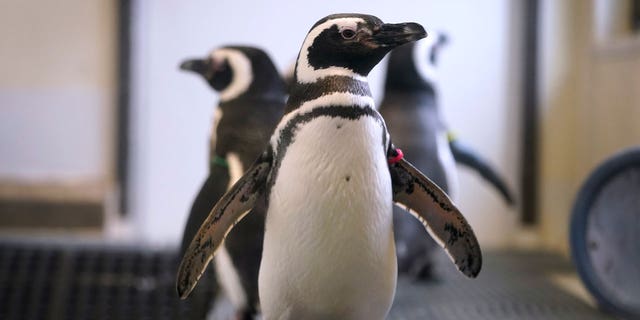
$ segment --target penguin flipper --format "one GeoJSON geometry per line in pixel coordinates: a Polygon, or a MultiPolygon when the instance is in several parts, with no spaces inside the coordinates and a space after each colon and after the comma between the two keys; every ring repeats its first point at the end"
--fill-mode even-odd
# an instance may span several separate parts
{"type": "Polygon", "coordinates": [[[508,205],[513,206],[515,202],[511,192],[504,181],[490,165],[487,161],[478,155],[473,149],[462,143],[457,139],[453,139],[449,141],[449,143],[453,156],[456,162],[464,165],[477,171],[481,176],[498,190],[508,205]]]}
{"type": "Polygon", "coordinates": [[[180,256],[183,256],[192,240],[216,203],[226,192],[230,180],[228,169],[220,166],[213,166],[210,170],[209,175],[203,184],[192,205],[183,233],[180,250],[180,256]]]}
{"type": "Polygon", "coordinates": [[[442,247],[453,262],[457,266],[458,270],[469,277],[475,278],[480,271],[482,264],[482,256],[479,244],[471,227],[463,216],[446,194],[438,186],[405,160],[401,160],[389,165],[393,187],[393,201],[399,206],[408,211],[422,223],[434,240],[442,247]]]}
{"type": "Polygon", "coordinates": [[[191,242],[184,255],[178,270],[176,288],[181,299],[185,299],[193,289],[209,263],[224,240],[235,224],[239,222],[254,206],[256,202],[264,192],[265,183],[271,168],[271,158],[270,153],[264,152],[256,161],[215,205],[191,242]]]}

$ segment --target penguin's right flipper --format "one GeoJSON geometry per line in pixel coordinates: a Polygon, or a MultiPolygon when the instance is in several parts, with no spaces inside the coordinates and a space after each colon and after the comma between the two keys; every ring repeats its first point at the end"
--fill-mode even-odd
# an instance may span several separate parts
{"type": "Polygon", "coordinates": [[[481,176],[498,190],[508,205],[513,206],[515,202],[511,192],[504,181],[489,164],[472,149],[461,142],[457,139],[449,139],[449,144],[455,161],[466,166],[476,170],[481,176]]]}
{"type": "Polygon", "coordinates": [[[444,192],[434,183],[404,159],[400,159],[389,165],[392,180],[393,194],[393,201],[414,215],[424,226],[435,241],[445,250],[447,254],[461,272],[469,277],[476,277],[480,271],[482,264],[482,256],[479,244],[472,229],[464,217],[444,192]]]}
{"type": "Polygon", "coordinates": [[[264,152],[245,173],[215,205],[191,242],[184,255],[178,270],[176,287],[180,298],[185,299],[193,289],[215,253],[235,224],[241,220],[254,206],[256,202],[264,192],[266,181],[270,171],[272,157],[270,152],[264,152]]]}

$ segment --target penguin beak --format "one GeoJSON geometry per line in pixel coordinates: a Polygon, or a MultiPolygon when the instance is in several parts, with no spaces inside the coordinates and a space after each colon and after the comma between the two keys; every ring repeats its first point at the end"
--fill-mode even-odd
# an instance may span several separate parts
{"type": "Polygon", "coordinates": [[[400,23],[398,24],[383,24],[372,36],[372,42],[379,47],[390,49],[392,49],[403,44],[415,41],[426,37],[427,33],[421,25],[416,23],[400,23]]]}
{"type": "Polygon", "coordinates": [[[439,46],[445,46],[449,44],[449,37],[446,33],[440,32],[438,36],[438,38],[437,42],[439,46]]]}
{"type": "Polygon", "coordinates": [[[186,60],[181,63],[180,65],[180,69],[182,70],[194,72],[206,77],[209,67],[209,63],[210,64],[208,59],[189,59],[191,60],[186,60]]]}

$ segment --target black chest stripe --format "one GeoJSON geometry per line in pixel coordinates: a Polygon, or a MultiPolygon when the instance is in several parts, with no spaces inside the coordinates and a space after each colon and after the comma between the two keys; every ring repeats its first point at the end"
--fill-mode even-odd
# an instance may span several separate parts
{"type": "Polygon", "coordinates": [[[327,76],[313,83],[305,84],[298,83],[291,88],[291,93],[287,103],[285,113],[295,110],[305,102],[316,99],[328,93],[335,93],[344,92],[362,96],[371,96],[369,86],[367,82],[356,80],[350,77],[340,76],[327,76]]]}
{"type": "Polygon", "coordinates": [[[309,122],[316,118],[320,117],[341,118],[347,120],[354,121],[364,117],[373,117],[382,129],[382,136],[383,150],[386,151],[387,143],[387,130],[383,119],[377,111],[370,107],[362,107],[354,105],[352,106],[333,106],[319,107],[307,112],[299,114],[290,119],[283,129],[279,131],[280,134],[278,139],[274,157],[270,181],[268,190],[271,190],[277,176],[280,166],[289,146],[295,141],[295,137],[298,130],[299,126],[309,122]]]}

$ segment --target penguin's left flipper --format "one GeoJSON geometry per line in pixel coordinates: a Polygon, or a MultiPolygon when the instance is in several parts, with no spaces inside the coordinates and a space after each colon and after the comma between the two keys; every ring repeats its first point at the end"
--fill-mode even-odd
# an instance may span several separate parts
{"type": "Polygon", "coordinates": [[[178,270],[176,286],[180,298],[185,299],[193,289],[217,250],[233,227],[237,223],[254,207],[258,198],[264,193],[266,181],[271,168],[271,156],[269,152],[264,152],[236,183],[222,197],[213,208],[186,250],[178,270]]]}
{"type": "Polygon", "coordinates": [[[482,256],[479,244],[472,229],[464,217],[444,192],[434,183],[403,158],[398,161],[389,165],[393,188],[393,201],[416,217],[424,226],[435,241],[444,249],[459,271],[469,277],[475,278],[480,271],[482,263],[482,256]]]}

